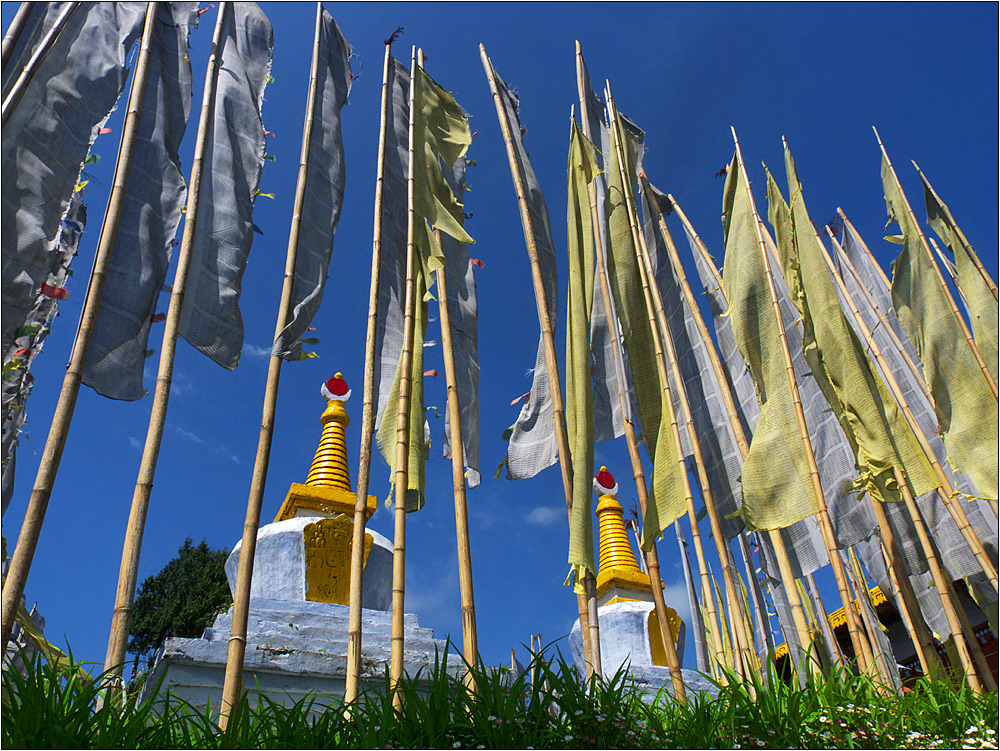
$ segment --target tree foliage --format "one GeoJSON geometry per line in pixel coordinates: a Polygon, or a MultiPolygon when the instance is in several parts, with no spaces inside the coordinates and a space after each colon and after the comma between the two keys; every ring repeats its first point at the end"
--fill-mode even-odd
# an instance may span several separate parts
{"type": "Polygon", "coordinates": [[[145,579],[140,586],[134,603],[128,650],[135,655],[137,663],[144,656],[150,656],[166,637],[198,637],[215,616],[230,604],[231,596],[224,569],[228,553],[225,549],[211,549],[203,539],[196,547],[189,536],[178,551],[178,555],[167,563],[160,572],[145,579]]]}

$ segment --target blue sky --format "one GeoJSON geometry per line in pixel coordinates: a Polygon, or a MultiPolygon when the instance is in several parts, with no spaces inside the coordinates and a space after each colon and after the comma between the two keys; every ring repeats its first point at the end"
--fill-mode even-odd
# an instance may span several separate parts
{"type": "MultiPolygon", "coordinates": [[[[717,258],[721,260],[721,182],[713,175],[732,158],[731,124],[737,128],[759,209],[765,213],[762,159],[781,175],[781,136],[788,137],[813,218],[826,221],[841,205],[887,270],[896,247],[880,240],[885,222],[878,147],[870,126],[877,125],[919,219],[925,217],[920,182],[908,159],[915,159],[950,207],[993,277],[997,277],[998,11],[996,4],[601,4],[327,3],[356,52],[354,87],[343,117],[348,182],[324,304],[315,320],[318,359],[283,366],[274,443],[261,521],[271,521],[292,482],[303,482],[319,437],[320,383],[339,369],[354,389],[349,432],[352,478],[356,480],[383,43],[398,25],[406,29],[393,51],[407,60],[412,43],[425,49],[427,70],[469,111],[474,138],[466,207],[473,256],[485,262],[478,271],[483,484],[468,494],[480,650],[487,663],[502,663],[534,633],[552,641],[568,633],[576,614],[575,598],[565,587],[567,534],[560,472],[552,467],[530,481],[493,480],[493,471],[505,454],[501,434],[519,412],[509,401],[529,390],[538,330],[528,262],[505,150],[477,47],[484,43],[500,76],[520,93],[526,144],[549,207],[559,259],[565,270],[567,118],[577,98],[573,40],[580,39],[594,83],[610,79],[617,106],[647,131],[646,171],[654,185],[674,195],[717,258]]],[[[159,570],[188,536],[229,550],[241,536],[284,262],[299,152],[315,13],[310,3],[261,3],[275,28],[274,66],[262,113],[275,163],[266,163],[260,188],[276,197],[259,199],[254,219],[264,234],[255,238],[240,300],[247,332],[242,363],[235,372],[225,372],[184,343],[179,346],[167,425],[143,543],[140,579],[159,570]]],[[[103,663],[123,538],[151,402],[111,402],[84,388],[81,393],[26,591],[29,606],[37,599],[53,642],[69,641],[77,657],[103,663]]],[[[406,609],[439,634],[462,640],[449,462],[441,460],[445,395],[440,347],[426,350],[425,365],[443,376],[427,379],[426,404],[441,408],[441,419],[430,418],[433,442],[427,470],[427,506],[408,520],[406,609]]],[[[9,544],[17,538],[63,375],[96,245],[121,130],[122,106],[94,148],[103,161],[90,168],[89,221],[61,315],[32,371],[37,378],[20,449],[14,499],[3,522],[9,544]]],[[[685,615],[688,609],[673,535],[660,548],[668,603],[685,615]]],[[[596,447],[596,460],[619,477],[624,508],[635,502],[622,439],[596,447]]],[[[195,104],[199,102],[216,9],[191,36],[195,104]]],[[[375,458],[370,492],[382,500],[388,495],[387,466],[375,458]]],[[[146,388],[152,390],[162,328],[154,326],[146,388]]],[[[194,111],[182,152],[185,174],[190,166],[197,115],[194,111]]],[[[391,539],[392,516],[381,507],[370,525],[391,539]]],[[[831,610],[839,608],[832,587],[822,585],[825,596],[831,610]]],[[[18,6],[2,3],[4,30],[18,6]]],[[[435,323],[426,338],[441,341],[435,323]]]]}

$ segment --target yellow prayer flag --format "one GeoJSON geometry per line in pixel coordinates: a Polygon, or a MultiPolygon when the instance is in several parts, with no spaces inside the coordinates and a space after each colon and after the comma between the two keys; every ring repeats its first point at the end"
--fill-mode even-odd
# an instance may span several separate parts
{"type": "Polygon", "coordinates": [[[998,495],[998,403],[987,383],[940,286],[937,270],[911,217],[891,165],[883,154],[881,173],[889,222],[897,221],[904,238],[904,245],[894,265],[891,288],[893,303],[900,321],[917,350],[923,364],[926,383],[933,397],[939,425],[952,467],[970,477],[981,497],[997,499],[998,495]]]}
{"type": "Polygon", "coordinates": [[[761,407],[760,417],[744,464],[742,477],[745,521],[751,529],[775,529],[788,526],[818,512],[819,508],[809,473],[808,460],[797,427],[798,420],[783,360],[780,323],[775,315],[749,191],[735,154],[727,173],[723,202],[725,242],[724,284],[730,298],[730,318],[735,338],[753,379],[761,407]]]}
{"type": "Polygon", "coordinates": [[[974,250],[955,221],[950,211],[934,190],[925,176],[920,172],[924,187],[928,223],[951,250],[955,258],[957,282],[967,306],[975,341],[986,364],[995,382],[1000,380],[998,376],[998,336],[1000,332],[1000,305],[995,295],[997,287],[986,274],[974,250]]]}
{"type": "Polygon", "coordinates": [[[433,284],[431,272],[444,267],[444,254],[432,230],[437,229],[463,243],[475,242],[464,229],[463,203],[448,184],[442,168],[452,169],[459,158],[464,156],[472,140],[467,120],[461,108],[451,94],[445,90],[422,68],[417,68],[414,80],[414,125],[412,150],[414,162],[414,208],[419,226],[415,228],[417,246],[420,247],[427,289],[433,284]]]}
{"type": "MultiPolygon", "coordinates": [[[[643,525],[642,547],[648,551],[665,528],[686,512],[685,494],[669,422],[661,417],[669,412],[658,371],[653,336],[645,301],[625,196],[625,186],[617,150],[612,148],[607,163],[607,215],[611,252],[608,257],[608,272],[611,289],[622,326],[642,426],[648,451],[653,463],[652,485],[643,525]]],[[[642,132],[619,115],[617,125],[622,137],[622,150],[625,161],[624,170],[631,186],[637,182],[636,171],[642,132]]]]}
{"type": "Polygon", "coordinates": [[[576,573],[575,582],[580,585],[586,570],[596,574],[597,568],[594,558],[592,511],[594,450],[593,388],[591,375],[590,324],[594,287],[595,250],[588,187],[598,172],[593,146],[585,137],[576,122],[572,118],[568,171],[568,193],[567,226],[569,259],[568,266],[569,285],[566,342],[566,400],[565,411],[573,471],[572,504],[568,561],[576,573]]]}
{"type": "Polygon", "coordinates": [[[894,467],[905,471],[916,497],[939,486],[930,464],[888,390],[865,353],[865,349],[844,316],[825,258],[825,251],[808,215],[793,158],[786,144],[785,159],[791,207],[785,203],[772,176],[768,173],[769,213],[775,226],[788,229],[777,233],[779,256],[790,287],[800,293],[795,302],[803,317],[803,349],[820,388],[833,408],[841,416],[841,424],[854,451],[859,474],[858,486],[880,502],[902,500],[895,476],[894,467]]]}

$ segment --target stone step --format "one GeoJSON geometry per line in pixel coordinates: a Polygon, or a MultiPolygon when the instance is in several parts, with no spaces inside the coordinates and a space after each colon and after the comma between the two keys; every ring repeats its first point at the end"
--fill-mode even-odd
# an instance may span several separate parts
{"type": "MultiPolygon", "coordinates": [[[[320,653],[332,653],[347,654],[347,638],[303,638],[297,635],[281,636],[272,634],[262,635],[250,634],[248,638],[248,648],[269,648],[285,650],[290,649],[320,653]]],[[[445,643],[441,641],[419,636],[404,632],[404,643],[407,648],[426,650],[432,653],[436,647],[442,653],[445,648],[445,643]]],[[[387,632],[380,634],[371,634],[371,638],[366,638],[363,632],[362,649],[374,648],[383,648],[388,651],[391,635],[387,632]]]]}
{"type": "MultiPolygon", "coordinates": [[[[346,643],[348,631],[348,623],[346,619],[296,620],[289,614],[269,614],[267,618],[257,613],[252,613],[248,623],[248,639],[273,638],[300,640],[311,640],[315,639],[346,643]]],[[[391,634],[391,624],[376,621],[362,620],[362,639],[367,642],[369,635],[378,635],[388,639],[391,634]]],[[[231,618],[220,618],[210,628],[206,629],[202,637],[207,639],[227,638],[231,630],[231,618]]],[[[434,638],[433,629],[404,625],[404,634],[407,639],[417,639],[430,640],[434,638]]]]}
{"type": "MultiPolygon", "coordinates": [[[[349,608],[344,605],[306,601],[299,601],[279,600],[260,598],[252,598],[250,605],[251,612],[257,611],[266,612],[288,612],[293,611],[298,613],[332,617],[341,616],[347,618],[349,614],[349,608]]],[[[387,623],[391,622],[391,611],[362,608],[362,615],[363,619],[383,620],[387,623]]],[[[404,613],[404,623],[416,625],[417,619],[416,614],[410,613],[404,613]]]]}
{"type": "MultiPolygon", "coordinates": [[[[250,671],[265,671],[273,673],[306,674],[331,676],[342,675],[346,670],[346,642],[336,645],[326,642],[307,642],[283,643],[276,641],[257,643],[250,641],[245,656],[245,670],[250,671]]],[[[228,654],[227,640],[183,639],[171,638],[165,642],[160,659],[176,664],[191,664],[225,666],[228,654]]],[[[405,641],[404,656],[404,670],[413,676],[422,668],[426,673],[436,661],[444,657],[445,645],[439,641],[413,639],[405,641]]],[[[391,649],[389,639],[362,645],[362,674],[372,677],[382,675],[390,659],[391,649]]],[[[459,654],[448,652],[449,671],[461,670],[464,664],[459,654]]]]}

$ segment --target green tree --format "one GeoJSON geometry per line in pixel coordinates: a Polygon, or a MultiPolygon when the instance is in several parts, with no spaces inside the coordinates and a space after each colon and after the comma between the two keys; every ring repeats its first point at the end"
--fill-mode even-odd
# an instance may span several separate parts
{"type": "Polygon", "coordinates": [[[189,536],[180,548],[176,557],[171,560],[156,574],[145,579],[139,588],[134,604],[128,651],[134,654],[136,668],[141,658],[147,657],[150,663],[158,646],[167,637],[198,637],[218,613],[224,610],[232,600],[225,573],[224,566],[229,553],[223,549],[212,550],[203,539],[196,547],[189,536]]]}

